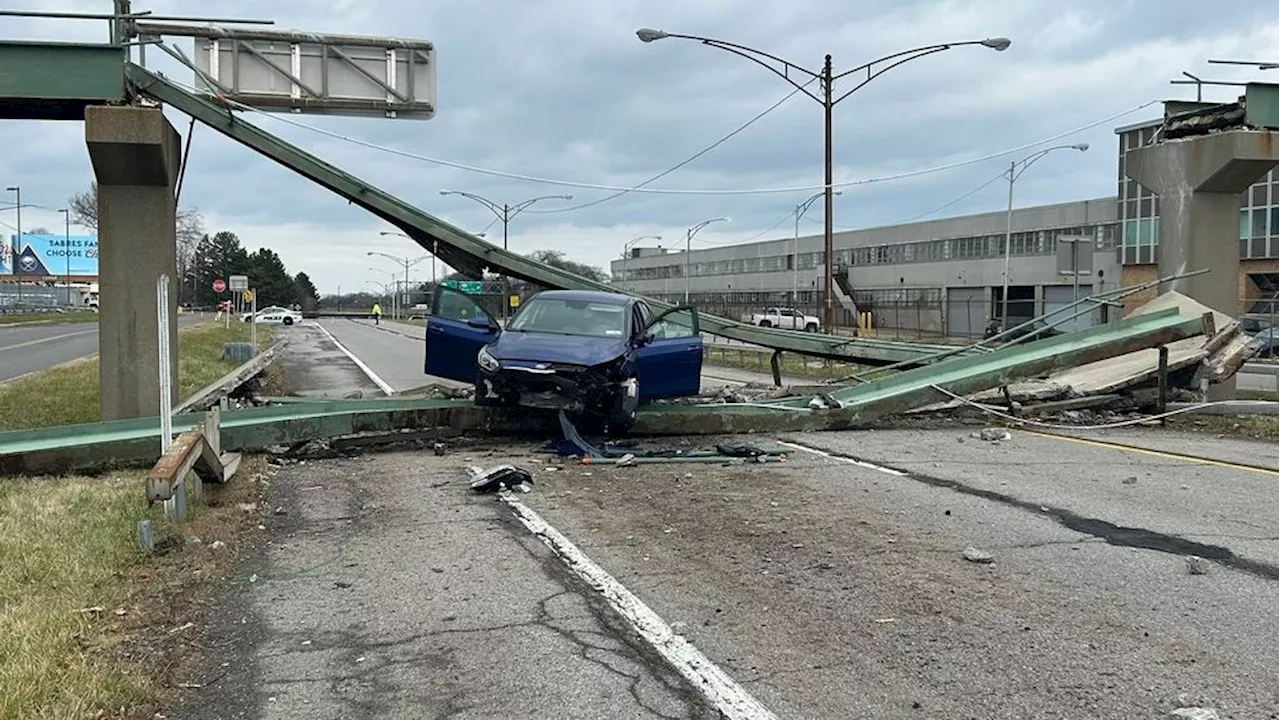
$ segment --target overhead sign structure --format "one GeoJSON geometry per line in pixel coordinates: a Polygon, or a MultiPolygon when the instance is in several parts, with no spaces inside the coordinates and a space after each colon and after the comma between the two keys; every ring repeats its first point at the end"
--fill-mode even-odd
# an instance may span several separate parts
{"type": "Polygon", "coordinates": [[[223,293],[226,289],[226,284],[224,280],[220,278],[213,280],[212,287],[215,293],[223,293]]]}
{"type": "MultiPolygon", "coordinates": [[[[10,235],[10,248],[4,255],[8,256],[8,274],[27,276],[95,276],[99,275],[98,254],[98,237],[93,235],[36,235],[24,233],[20,236],[10,235]]],[[[0,266],[7,265],[0,260],[0,266]]],[[[0,274],[6,274],[1,268],[0,274]]]]}
{"type": "Polygon", "coordinates": [[[323,34],[265,29],[137,23],[138,32],[143,39],[169,35],[194,37],[195,84],[200,90],[267,111],[415,119],[432,119],[436,108],[436,57],[432,42],[384,37],[323,34]]]}
{"type": "Polygon", "coordinates": [[[228,277],[229,283],[229,288],[234,292],[238,292],[247,290],[249,286],[248,281],[248,277],[244,275],[232,275],[228,277]]]}
{"type": "Polygon", "coordinates": [[[441,284],[446,287],[450,287],[466,294],[475,294],[473,295],[483,294],[483,282],[479,281],[443,281],[441,284]]]}

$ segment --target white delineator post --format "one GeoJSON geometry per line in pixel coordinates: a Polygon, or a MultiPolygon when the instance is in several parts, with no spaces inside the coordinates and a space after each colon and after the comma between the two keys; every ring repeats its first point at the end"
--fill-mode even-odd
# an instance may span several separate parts
{"type": "MultiPolygon", "coordinates": [[[[158,354],[157,361],[160,397],[158,412],[160,431],[160,453],[162,457],[168,451],[172,443],[172,381],[168,366],[168,359],[170,355],[169,334],[161,331],[158,335],[158,354]]],[[[159,328],[167,328],[169,320],[169,277],[165,273],[158,277],[156,285],[157,320],[159,328]]],[[[185,481],[175,489],[174,497],[164,502],[165,516],[184,519],[186,514],[185,481]]]]}

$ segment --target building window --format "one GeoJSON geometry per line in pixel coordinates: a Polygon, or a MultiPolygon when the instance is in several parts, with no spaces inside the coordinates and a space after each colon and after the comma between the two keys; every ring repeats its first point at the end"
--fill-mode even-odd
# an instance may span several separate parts
{"type": "Polygon", "coordinates": [[[1262,238],[1267,236],[1267,215],[1268,213],[1266,208],[1255,208],[1252,212],[1252,231],[1251,236],[1255,238],[1262,238]]]}

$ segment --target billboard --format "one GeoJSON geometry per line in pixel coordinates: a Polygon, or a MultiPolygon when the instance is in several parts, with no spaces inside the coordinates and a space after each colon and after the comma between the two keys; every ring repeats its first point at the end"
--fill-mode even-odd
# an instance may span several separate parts
{"type": "Polygon", "coordinates": [[[9,272],[16,275],[43,276],[71,275],[76,276],[95,276],[99,275],[98,256],[98,237],[93,235],[46,235],[25,234],[11,237],[12,258],[9,264],[9,272]]]}
{"type": "Polygon", "coordinates": [[[10,241],[6,240],[0,236],[0,276],[10,275],[12,267],[12,249],[10,241]]]}

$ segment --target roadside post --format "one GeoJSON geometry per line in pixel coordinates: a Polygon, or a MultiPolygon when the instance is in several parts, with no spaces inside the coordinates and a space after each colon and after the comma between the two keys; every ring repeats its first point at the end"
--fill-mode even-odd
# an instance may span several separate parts
{"type": "MultiPolygon", "coordinates": [[[[227,288],[226,282],[221,278],[215,278],[212,284],[212,288],[215,293],[216,312],[215,321],[222,314],[221,305],[221,295],[227,288]]],[[[229,329],[229,311],[224,327],[229,329]]]]}
{"type": "MultiPolygon", "coordinates": [[[[158,353],[157,360],[160,395],[158,413],[160,428],[160,455],[164,456],[168,451],[172,443],[172,379],[168,366],[168,360],[170,356],[169,333],[161,331],[158,335],[158,353]]],[[[169,316],[169,278],[167,274],[162,274],[157,278],[156,287],[157,319],[159,328],[168,328],[169,316]]],[[[181,483],[175,490],[173,497],[164,501],[164,510],[166,517],[182,520],[186,518],[186,496],[185,483],[181,483]]]]}
{"type": "Polygon", "coordinates": [[[253,348],[253,353],[257,354],[256,314],[256,293],[251,289],[246,289],[243,294],[244,301],[250,305],[250,316],[251,344],[253,348]]]}
{"type": "MultiPolygon", "coordinates": [[[[240,294],[249,289],[248,277],[244,275],[232,275],[228,277],[228,286],[232,294],[232,303],[233,307],[237,308],[241,307],[240,300],[240,294]]],[[[229,319],[227,327],[229,328],[229,319]]]]}

